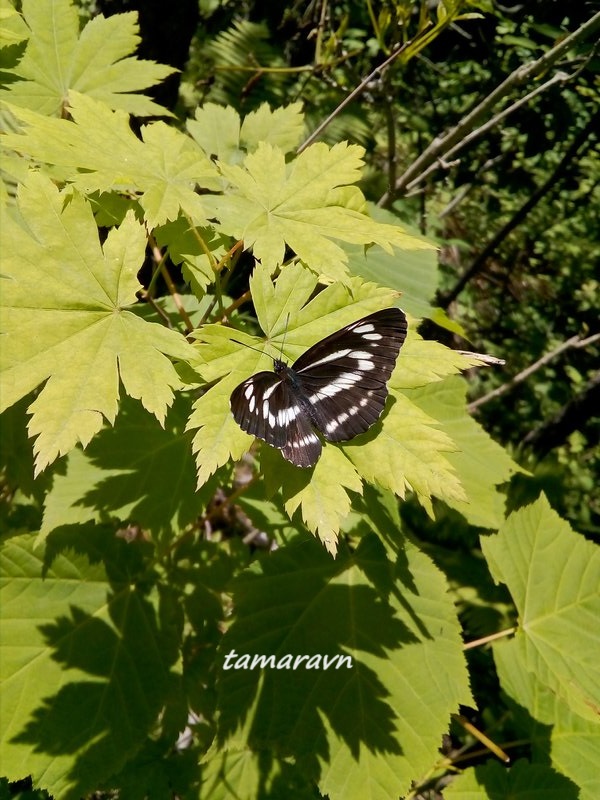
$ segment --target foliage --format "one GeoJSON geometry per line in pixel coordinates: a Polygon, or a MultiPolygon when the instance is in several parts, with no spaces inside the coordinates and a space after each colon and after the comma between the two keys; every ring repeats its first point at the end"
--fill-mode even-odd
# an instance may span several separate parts
{"type": "MultiPolygon", "coordinates": [[[[200,3],[208,24],[195,40],[187,78],[220,64],[201,107],[182,124],[141,92],[173,71],[134,56],[139,37],[134,13],[96,16],[79,30],[71,0],[24,1],[20,12],[2,0],[0,34],[3,53],[2,328],[2,640],[1,764],[10,782],[31,777],[34,788],[68,800],[101,791],[127,797],[411,797],[445,784],[448,768],[466,767],[444,794],[492,797],[542,788],[547,796],[593,798],[598,793],[598,632],[600,569],[598,549],[558,516],[524,468],[469,414],[462,371],[480,372],[482,360],[423,337],[426,324],[440,323],[448,334],[462,330],[432,299],[447,289],[431,242],[398,219],[415,220],[410,201],[375,210],[357,182],[375,197],[396,170],[383,148],[390,93],[412,86],[417,105],[428,80],[413,81],[420,60],[458,24],[478,24],[480,3],[441,2],[434,17],[427,3],[332,3],[328,31],[319,21],[311,70],[288,69],[304,52],[315,21],[294,4],[281,19],[271,5],[254,19],[226,18],[236,4],[200,3]],[[236,385],[280,355],[291,362],[318,340],[361,316],[397,303],[401,291],[410,331],[391,379],[385,414],[367,433],[341,446],[327,443],[314,470],[298,469],[236,427],[228,398],[236,385]],[[368,95],[366,117],[355,105],[339,116],[324,142],[302,141],[339,92],[400,45],[405,49],[368,95]],[[490,760],[471,767],[459,748],[479,746],[453,716],[475,706],[495,742],[525,741],[509,769],[490,760]],[[492,634],[515,624],[515,638],[465,652],[463,638],[492,634]],[[285,47],[273,32],[279,24],[295,32],[285,47]],[[438,752],[452,719],[453,743],[438,752]],[[139,124],[131,115],[167,118],[139,124]],[[337,140],[352,131],[361,145],[337,140]],[[516,476],[508,507],[505,485],[516,476]]],[[[509,58],[523,59],[534,45],[501,19],[496,30],[500,65],[465,66],[457,58],[439,86],[451,90],[436,113],[451,120],[509,58]],[[461,97],[456,75],[469,79],[461,97]]],[[[408,161],[417,129],[435,125],[423,103],[395,144],[408,161]]],[[[545,172],[518,134],[507,128],[522,171],[538,182],[545,172]]],[[[564,318],[594,309],[591,270],[564,318]]],[[[495,311],[475,299],[460,316],[472,335],[478,308],[489,326],[495,311]]],[[[585,213],[574,257],[596,247],[585,213]]],[[[470,235],[498,217],[489,204],[461,235],[470,235]]],[[[527,332],[538,337],[549,321],[534,303],[527,332]]],[[[586,126],[586,92],[570,90],[569,101],[586,126]]],[[[437,212],[449,198],[436,186],[426,199],[437,212]]],[[[196,81],[182,86],[183,101],[194,104],[196,81]]],[[[511,412],[492,426],[502,435],[516,415],[511,412]]],[[[477,158],[489,158],[492,137],[482,140],[477,158]]],[[[592,179],[577,189],[580,198],[595,191],[592,179]]],[[[504,203],[506,186],[498,179],[496,195],[504,203]]],[[[561,227],[550,238],[558,253],[561,227]]],[[[576,279],[564,271],[563,288],[576,279]]]]}

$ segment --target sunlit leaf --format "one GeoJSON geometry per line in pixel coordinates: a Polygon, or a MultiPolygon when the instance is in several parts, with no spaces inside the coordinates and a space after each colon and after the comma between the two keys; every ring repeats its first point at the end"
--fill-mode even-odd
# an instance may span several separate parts
{"type": "Polygon", "coordinates": [[[102,101],[112,108],[117,108],[142,116],[171,116],[168,111],[138,92],[159,82],[174,72],[173,68],[153,62],[131,57],[140,42],[136,12],[116,14],[108,18],[99,15],[89,22],[80,35],[77,8],[67,0],[23,0],[22,7],[23,18],[29,30],[26,51],[15,71],[22,80],[13,83],[2,94],[13,104],[35,110],[46,115],[55,115],[60,113],[70,90],[75,90],[102,101]]]}
{"type": "Polygon", "coordinates": [[[30,436],[37,436],[34,447],[38,472],[80,442],[85,446],[100,429],[105,419],[112,423],[117,413],[120,381],[127,392],[162,422],[173,397],[173,389],[182,384],[168,356],[181,359],[194,353],[182,336],[157,324],[146,323],[126,308],[136,302],[135,293],[139,287],[136,275],[143,260],[146,238],[143,227],[129,214],[119,229],[112,230],[101,248],[90,206],[77,193],[60,194],[49,180],[35,173],[19,193],[19,206],[23,222],[6,216],[1,233],[8,269],[1,298],[4,336],[1,365],[3,386],[2,401],[4,409],[45,382],[29,411],[33,414],[29,427],[30,436]]]}

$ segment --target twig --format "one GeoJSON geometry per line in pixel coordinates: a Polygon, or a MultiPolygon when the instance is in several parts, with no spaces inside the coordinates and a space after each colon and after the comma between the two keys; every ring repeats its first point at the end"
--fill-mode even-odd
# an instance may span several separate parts
{"type": "Polygon", "coordinates": [[[386,101],[383,111],[386,122],[387,134],[387,169],[390,200],[390,206],[393,201],[395,195],[394,188],[396,178],[397,166],[396,137],[396,129],[392,105],[388,98],[386,101]]]}
{"type": "Polygon", "coordinates": [[[436,137],[421,155],[409,167],[396,183],[396,192],[400,193],[427,168],[474,130],[488,115],[498,102],[506,96],[512,89],[525,83],[535,76],[545,72],[574,45],[592,35],[600,26],[600,11],[589,20],[538,59],[516,69],[480,103],[453,128],[445,134],[436,137]]]}
{"type": "Polygon", "coordinates": [[[186,325],[186,330],[193,330],[193,326],[187,312],[184,307],[178,292],[165,265],[165,258],[161,252],[153,236],[149,234],[149,241],[153,257],[158,268],[163,278],[172,297],[176,307],[179,313],[186,325]]]}
{"type": "Polygon", "coordinates": [[[544,183],[528,199],[506,224],[497,233],[477,256],[450,292],[438,297],[438,305],[445,309],[454,301],[472,278],[483,269],[488,259],[514,228],[519,225],[546,194],[557,189],[559,185],[559,180],[566,172],[568,167],[590,136],[597,134],[598,123],[600,119],[600,109],[588,121],[575,137],[567,149],[557,167],[544,183]]]}
{"type": "Polygon", "coordinates": [[[480,731],[462,715],[456,714],[452,714],[452,718],[464,727],[465,730],[472,735],[479,741],[503,763],[507,763],[510,761],[510,757],[500,747],[481,731],[480,731]]]}
{"type": "Polygon", "coordinates": [[[494,116],[490,120],[469,133],[455,145],[445,152],[443,158],[439,158],[406,185],[406,191],[410,192],[420,183],[441,166],[446,168],[460,162],[456,161],[449,162],[450,157],[482,136],[497,125],[508,116],[556,83],[564,83],[572,78],[566,72],[557,72],[554,76],[494,116]]]}
{"type": "Polygon", "coordinates": [[[465,650],[472,649],[491,642],[498,639],[505,638],[512,635],[517,631],[516,627],[512,627],[502,631],[491,634],[476,640],[473,640],[464,644],[463,649],[465,650]]]}
{"type": "Polygon", "coordinates": [[[492,167],[506,159],[508,152],[503,152],[496,156],[489,158],[474,171],[472,181],[463,185],[456,195],[438,215],[438,219],[442,219],[450,213],[461,203],[476,184],[474,179],[492,167]]]}
{"type": "Polygon", "coordinates": [[[582,339],[578,334],[574,336],[562,343],[553,350],[547,353],[531,365],[516,375],[509,381],[470,403],[467,408],[470,413],[489,401],[505,394],[524,381],[538,370],[544,366],[561,353],[568,349],[582,347],[592,343],[600,339],[600,333],[582,339]]]}
{"type": "Polygon", "coordinates": [[[531,449],[537,458],[542,458],[554,448],[564,443],[574,431],[583,431],[588,421],[594,417],[598,417],[600,406],[600,372],[597,372],[587,383],[583,389],[576,394],[554,415],[549,419],[544,420],[538,427],[530,431],[521,442],[522,447],[531,449]]]}
{"type": "Polygon", "coordinates": [[[318,138],[323,131],[330,123],[345,107],[361,94],[370,82],[388,66],[403,52],[419,38],[417,36],[415,39],[405,43],[394,51],[382,64],[378,66],[351,92],[344,99],[334,110],[309,136],[297,149],[297,155],[302,152],[314,141],[318,138]]]}

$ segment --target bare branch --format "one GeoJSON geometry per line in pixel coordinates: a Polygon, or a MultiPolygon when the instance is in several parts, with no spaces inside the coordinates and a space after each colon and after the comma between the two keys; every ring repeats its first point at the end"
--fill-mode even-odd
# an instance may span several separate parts
{"type": "Polygon", "coordinates": [[[589,137],[597,135],[598,123],[600,119],[600,109],[588,121],[584,128],[579,131],[567,149],[555,170],[544,183],[527,200],[508,222],[496,234],[476,257],[470,266],[460,278],[452,290],[438,297],[438,304],[445,309],[456,299],[471,279],[483,269],[489,257],[507,237],[526,217],[529,213],[541,200],[546,194],[557,189],[559,185],[559,179],[563,177],[569,166],[589,137]]]}
{"type": "Polygon", "coordinates": [[[486,133],[519,108],[525,105],[535,97],[545,91],[556,83],[564,83],[571,79],[570,75],[564,72],[557,72],[555,75],[532,91],[494,116],[490,120],[469,133],[462,140],[445,152],[443,158],[439,158],[406,185],[406,191],[410,192],[433,172],[439,168],[456,165],[459,161],[447,161],[456,153],[486,133]]]}
{"type": "Polygon", "coordinates": [[[358,86],[344,98],[344,99],[334,110],[309,136],[297,149],[297,155],[302,152],[314,141],[318,138],[323,131],[338,114],[350,103],[364,91],[367,86],[376,76],[381,74],[397,57],[417,40],[412,40],[395,49],[392,53],[382,64],[378,66],[362,80],[358,86]]]}
{"type": "Polygon", "coordinates": [[[600,340],[600,333],[584,338],[576,335],[567,340],[551,351],[547,353],[531,365],[516,375],[506,383],[498,387],[487,394],[468,404],[467,409],[471,412],[493,399],[502,396],[524,381],[541,368],[567,349],[583,347],[600,340]]]}
{"type": "MultiPolygon", "coordinates": [[[[545,72],[555,63],[575,44],[585,40],[600,28],[600,11],[571,34],[557,44],[538,59],[518,67],[495,89],[453,128],[445,134],[436,137],[426,149],[399,178],[396,184],[396,193],[401,193],[423,172],[458,144],[488,117],[494,107],[510,93],[513,89],[526,83],[532,78],[545,72]]],[[[382,197],[379,204],[386,205],[382,197]]]]}
{"type": "Polygon", "coordinates": [[[542,457],[556,447],[564,443],[568,437],[576,430],[582,430],[590,418],[599,416],[600,404],[600,372],[598,372],[588,382],[583,389],[572,398],[552,417],[527,434],[521,444],[532,449],[538,457],[542,457]]]}

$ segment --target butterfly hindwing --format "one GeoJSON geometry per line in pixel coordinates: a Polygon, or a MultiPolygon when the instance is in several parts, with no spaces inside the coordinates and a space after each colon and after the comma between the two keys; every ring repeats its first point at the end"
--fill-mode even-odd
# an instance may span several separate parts
{"type": "Polygon", "coordinates": [[[346,441],[368,430],[382,414],[388,392],[387,385],[407,332],[406,317],[401,310],[393,308],[376,312],[341,329],[311,347],[290,367],[278,359],[274,360],[274,372],[260,372],[247,379],[232,392],[230,403],[233,416],[242,429],[281,450],[285,459],[298,466],[309,467],[315,464],[321,454],[322,444],[314,429],[331,442],[346,441]]]}
{"type": "Polygon", "coordinates": [[[307,467],[314,465],[320,456],[322,448],[321,442],[312,428],[310,418],[300,403],[293,400],[290,390],[290,386],[280,374],[265,371],[252,376],[238,386],[231,395],[230,404],[234,418],[243,430],[256,437],[281,450],[284,457],[296,466],[307,467]]]}

